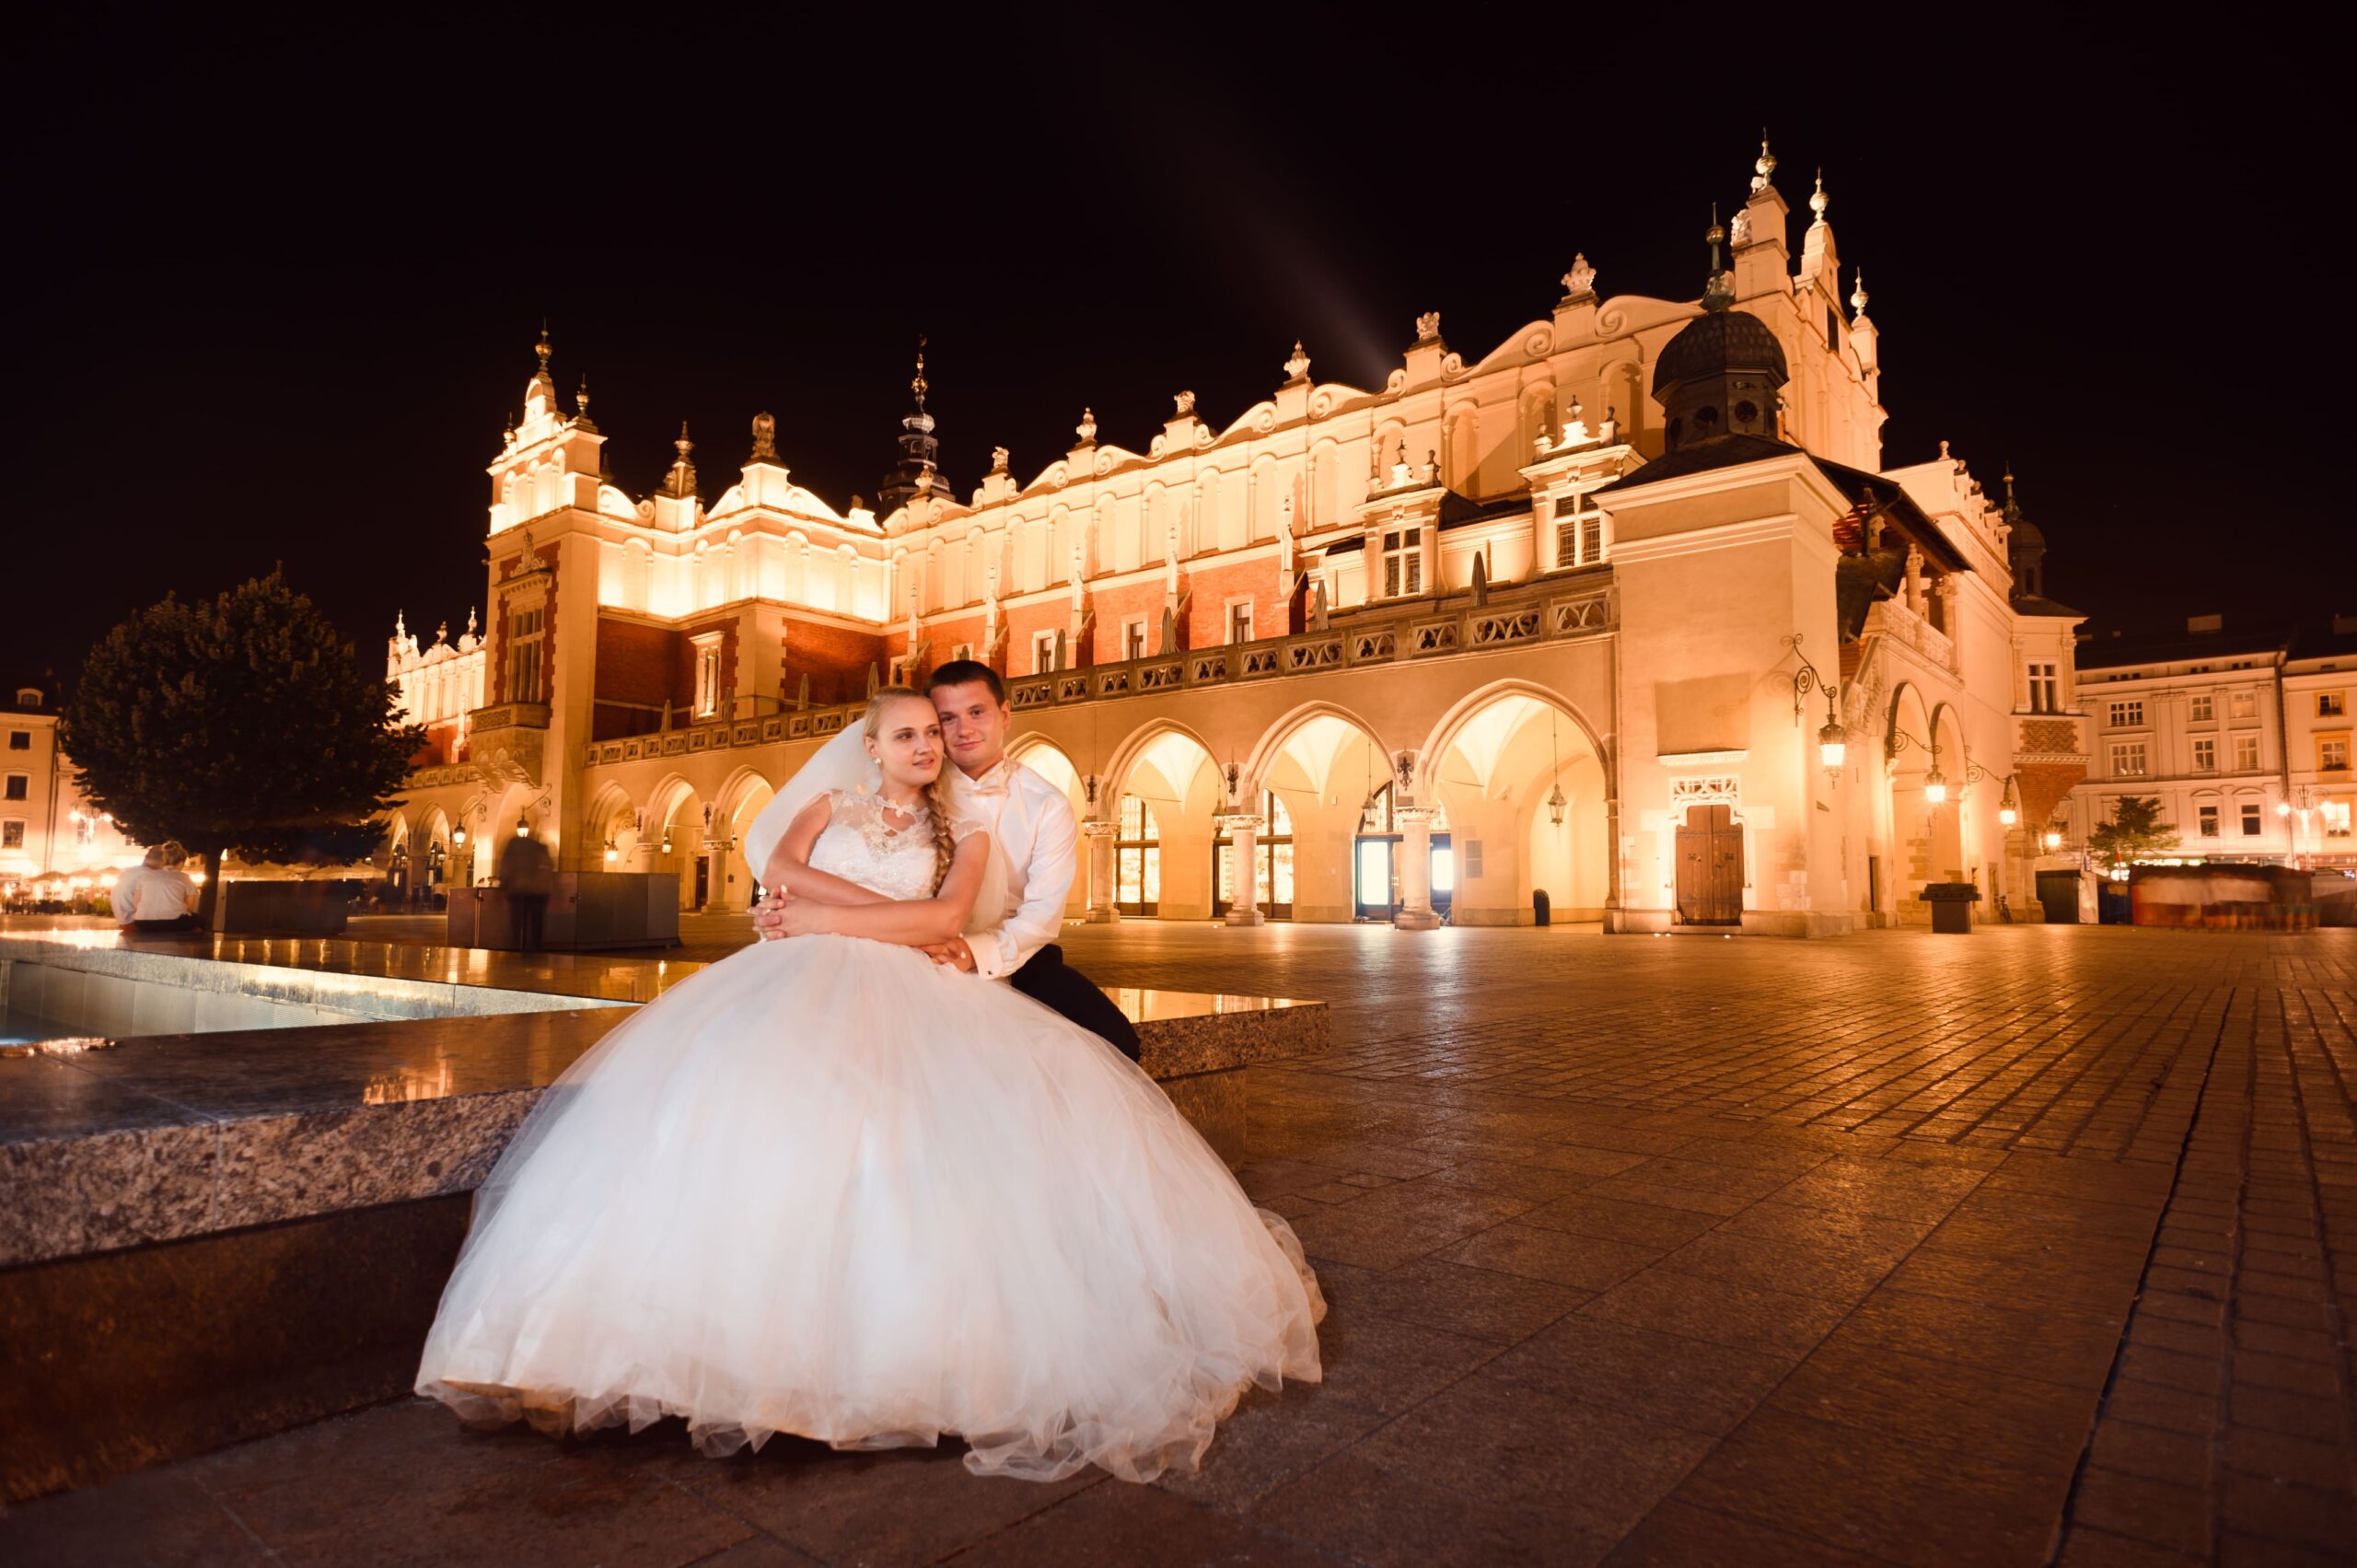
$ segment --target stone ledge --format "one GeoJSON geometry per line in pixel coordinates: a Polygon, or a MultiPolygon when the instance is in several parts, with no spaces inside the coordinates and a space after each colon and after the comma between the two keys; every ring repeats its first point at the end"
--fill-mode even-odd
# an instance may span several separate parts
{"type": "MultiPolygon", "coordinates": [[[[64,1039],[12,1050],[0,1063],[0,1180],[16,1199],[0,1209],[0,1267],[29,1264],[473,1191],[548,1082],[628,1014],[626,1006],[537,991],[523,993],[528,1010],[191,1034],[64,1039]]],[[[1252,1063],[1321,1051],[1329,1042],[1325,1004],[1148,991],[1112,993],[1141,1029],[1144,1067],[1225,1159],[1243,1158],[1248,1116],[1246,1070],[1252,1063]]],[[[193,977],[229,990],[242,966],[175,955],[116,950],[93,953],[83,973],[154,983],[189,965],[214,971],[193,977]]],[[[460,985],[461,1002],[482,1006],[517,992],[460,985]]]]}

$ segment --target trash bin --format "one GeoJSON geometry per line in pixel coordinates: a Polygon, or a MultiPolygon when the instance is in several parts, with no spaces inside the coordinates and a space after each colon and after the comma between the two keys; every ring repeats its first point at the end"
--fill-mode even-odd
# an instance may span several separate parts
{"type": "Polygon", "coordinates": [[[1971,906],[1980,899],[1980,887],[1970,882],[1929,883],[1924,887],[1922,897],[1932,908],[1933,932],[1950,934],[1969,934],[1971,929],[1971,906]]]}
{"type": "Polygon", "coordinates": [[[1550,895],[1544,889],[1535,889],[1533,894],[1534,923],[1541,927],[1550,925],[1551,910],[1550,895]]]}

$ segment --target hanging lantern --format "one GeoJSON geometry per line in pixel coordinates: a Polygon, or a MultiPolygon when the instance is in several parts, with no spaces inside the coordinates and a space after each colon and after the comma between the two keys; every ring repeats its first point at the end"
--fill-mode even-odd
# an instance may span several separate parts
{"type": "Polygon", "coordinates": [[[1819,729],[1818,736],[1821,765],[1829,772],[1837,772],[1843,766],[1846,757],[1846,729],[1837,720],[1830,719],[1819,729]]]}
{"type": "Polygon", "coordinates": [[[2059,851],[2063,842],[2063,833],[2057,828],[2049,828],[2044,834],[2044,846],[2050,853],[2059,851]]]}
{"type": "Polygon", "coordinates": [[[1559,782],[1551,790],[1546,801],[1551,824],[1559,827],[1562,824],[1568,801],[1562,792],[1559,782]]]}
{"type": "Polygon", "coordinates": [[[1934,806],[1944,803],[1946,797],[1946,784],[1943,773],[1934,766],[1925,776],[1923,783],[1923,792],[1926,801],[1934,806]]]}
{"type": "Polygon", "coordinates": [[[515,830],[516,834],[519,837],[527,836],[528,832],[528,826],[526,817],[520,813],[515,830]]]}
{"type": "Polygon", "coordinates": [[[613,840],[610,839],[604,843],[604,858],[607,863],[611,864],[619,860],[619,850],[613,840]]]}

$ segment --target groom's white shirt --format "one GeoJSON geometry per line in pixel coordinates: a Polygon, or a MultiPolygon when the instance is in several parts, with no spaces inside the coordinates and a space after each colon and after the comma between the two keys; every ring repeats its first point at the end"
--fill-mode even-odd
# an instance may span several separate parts
{"type": "Polygon", "coordinates": [[[959,772],[953,791],[958,827],[991,831],[1004,873],[1003,891],[989,909],[978,904],[968,920],[966,935],[980,974],[989,979],[1006,979],[1058,935],[1076,869],[1077,823],[1066,794],[1019,762],[1004,760],[978,778],[959,772]]]}

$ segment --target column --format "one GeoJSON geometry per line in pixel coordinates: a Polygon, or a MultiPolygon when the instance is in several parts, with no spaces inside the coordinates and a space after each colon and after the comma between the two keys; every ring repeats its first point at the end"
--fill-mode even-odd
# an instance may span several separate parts
{"type": "Polygon", "coordinates": [[[1264,923],[1264,916],[1258,907],[1257,831],[1265,819],[1258,816],[1224,816],[1216,819],[1217,825],[1226,830],[1232,842],[1231,855],[1237,890],[1224,923],[1230,927],[1255,926],[1264,923]]]}
{"type": "Polygon", "coordinates": [[[1119,829],[1118,822],[1091,819],[1083,823],[1082,830],[1087,840],[1086,922],[1091,923],[1114,923],[1120,921],[1114,865],[1116,840],[1119,829]]]}
{"type": "Polygon", "coordinates": [[[1430,822],[1433,809],[1423,807],[1395,807],[1394,819],[1401,829],[1400,870],[1402,906],[1393,921],[1397,928],[1407,930],[1435,930],[1442,923],[1432,908],[1430,876],[1430,822]]]}
{"type": "Polygon", "coordinates": [[[706,900],[702,912],[712,913],[732,912],[734,909],[727,883],[727,869],[732,840],[724,838],[704,841],[708,865],[706,900]]]}

